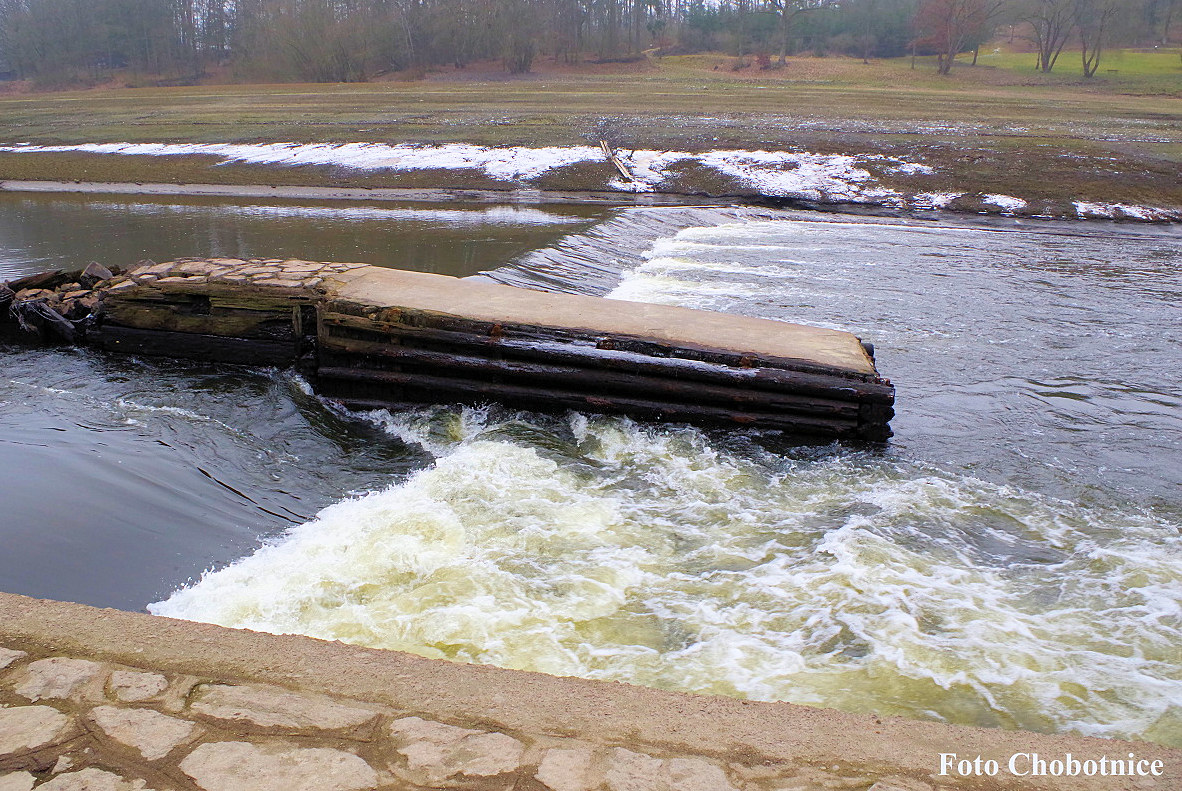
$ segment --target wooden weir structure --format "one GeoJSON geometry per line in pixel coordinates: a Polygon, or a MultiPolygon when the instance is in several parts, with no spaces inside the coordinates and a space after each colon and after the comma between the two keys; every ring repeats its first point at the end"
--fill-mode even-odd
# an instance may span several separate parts
{"type": "MultiPolygon", "coordinates": [[[[186,259],[162,264],[147,264],[94,285],[89,297],[95,308],[76,324],[80,340],[111,351],[267,365],[297,365],[318,393],[356,409],[393,408],[409,403],[498,401],[530,409],[565,409],[626,414],[640,419],[768,428],[821,437],[881,441],[889,437],[894,395],[892,384],[878,376],[870,348],[846,332],[671,306],[527,290],[488,282],[354,264],[330,264],[289,260],[186,259]]],[[[52,332],[62,314],[54,305],[52,282],[42,279],[40,289],[10,290],[11,313],[52,332]]]]}

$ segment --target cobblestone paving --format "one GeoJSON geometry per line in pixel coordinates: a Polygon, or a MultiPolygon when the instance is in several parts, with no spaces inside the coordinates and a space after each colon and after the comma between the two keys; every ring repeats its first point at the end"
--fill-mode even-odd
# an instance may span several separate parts
{"type": "Polygon", "coordinates": [[[441,722],[374,703],[257,684],[158,672],[64,656],[35,656],[0,646],[0,791],[267,791],[369,791],[401,789],[455,789],[521,791],[847,791],[934,791],[933,785],[912,779],[857,776],[816,768],[753,765],[623,746],[441,722]]]}
{"type": "MultiPolygon", "coordinates": [[[[371,268],[368,264],[316,262],[293,259],[242,259],[222,258],[200,259],[184,258],[162,263],[143,260],[125,271],[119,268],[111,270],[93,262],[82,271],[66,273],[56,270],[0,284],[0,318],[5,318],[10,303],[12,314],[23,326],[41,331],[43,335],[72,343],[76,342],[89,317],[102,313],[104,306],[121,298],[158,299],[167,294],[234,295],[242,299],[289,305],[310,304],[324,297],[334,281],[338,284],[371,268]]],[[[172,328],[195,332],[203,330],[172,328]]]]}
{"type": "Polygon", "coordinates": [[[249,285],[262,288],[269,287],[305,289],[311,294],[317,292],[326,278],[342,275],[353,270],[366,268],[368,264],[348,263],[322,263],[293,259],[240,259],[215,258],[211,259],[184,259],[134,268],[125,276],[112,278],[109,291],[132,288],[136,285],[206,282],[239,286],[249,285]]]}

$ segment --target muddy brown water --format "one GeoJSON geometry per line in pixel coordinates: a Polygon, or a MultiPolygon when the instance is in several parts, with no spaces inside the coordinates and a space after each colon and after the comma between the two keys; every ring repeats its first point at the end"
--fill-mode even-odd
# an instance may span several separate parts
{"type": "Polygon", "coordinates": [[[376,265],[462,276],[498,265],[527,250],[538,248],[605,217],[611,210],[602,207],[408,203],[334,201],[318,204],[291,200],[250,201],[205,197],[146,198],[142,196],[0,193],[0,279],[50,268],[80,268],[94,258],[105,264],[125,265],[146,258],[161,261],[189,256],[262,257],[295,257],[320,261],[358,261],[376,265]]]}

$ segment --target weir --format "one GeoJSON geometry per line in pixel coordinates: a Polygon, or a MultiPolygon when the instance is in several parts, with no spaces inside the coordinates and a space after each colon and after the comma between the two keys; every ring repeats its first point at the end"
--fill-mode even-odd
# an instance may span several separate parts
{"type": "Polygon", "coordinates": [[[683,308],[529,290],[484,281],[359,265],[291,260],[218,258],[147,262],[119,274],[93,265],[83,272],[54,272],[22,278],[0,289],[3,320],[42,337],[83,343],[110,351],[258,365],[296,365],[318,392],[351,408],[371,409],[425,402],[501,402],[532,409],[569,409],[627,414],[641,419],[766,428],[828,438],[882,441],[889,437],[895,389],[877,373],[871,347],[848,332],[683,308]]]}

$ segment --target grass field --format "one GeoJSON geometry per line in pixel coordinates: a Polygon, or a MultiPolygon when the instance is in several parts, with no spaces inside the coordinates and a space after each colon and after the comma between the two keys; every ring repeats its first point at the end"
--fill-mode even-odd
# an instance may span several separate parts
{"type": "MultiPolygon", "coordinates": [[[[1044,88],[1070,87],[1079,94],[1159,94],[1182,97],[1182,48],[1145,50],[1113,50],[1103,52],[1101,71],[1092,79],[1082,77],[1079,51],[1063,51],[1052,73],[1045,74],[1036,69],[1036,55],[1000,44],[982,47],[975,67],[970,53],[959,55],[951,75],[943,76],[936,73],[935,57],[916,57],[914,69],[910,57],[864,62],[859,59],[835,57],[790,59],[788,68],[763,71],[748,67],[737,72],[746,75],[770,75],[770,79],[805,80],[814,79],[860,86],[908,89],[973,90],[994,86],[1026,89],[1034,95],[1044,88]]],[[[679,61],[683,68],[733,70],[738,59],[715,55],[696,55],[666,60],[666,69],[679,61]]]]}
{"type": "MultiPolygon", "coordinates": [[[[869,63],[847,58],[792,58],[785,67],[763,71],[724,55],[675,56],[631,65],[577,69],[541,62],[534,74],[511,79],[492,68],[436,73],[421,81],[336,85],[223,85],[0,94],[0,143],[161,142],[464,142],[491,145],[577,145],[605,138],[620,147],[699,151],[723,148],[807,150],[822,153],[881,153],[932,164],[936,175],[883,177],[888,186],[910,189],[997,192],[1058,204],[1074,199],[1182,207],[1182,60],[1176,51],[1110,53],[1100,75],[1089,81],[1078,75],[1077,53],[1064,53],[1053,75],[1036,73],[1030,53],[983,51],[976,67],[960,63],[944,78],[921,57],[913,70],[909,58],[869,63]]],[[[209,159],[2,154],[0,179],[25,179],[317,184],[380,186],[498,186],[458,174],[455,183],[439,184],[440,174],[358,174],[327,168],[210,167],[209,159]]],[[[587,167],[569,174],[568,183],[535,185],[576,189],[602,186],[610,171],[587,167]]]]}
{"type": "MultiPolygon", "coordinates": [[[[1094,78],[1099,91],[1123,90],[1171,94],[1177,96],[1182,84],[1182,48],[1157,48],[1145,50],[1117,49],[1102,51],[1100,68],[1094,78]]],[[[978,59],[978,67],[992,67],[1045,80],[1050,84],[1060,81],[1083,81],[1080,51],[1068,51],[1062,52],[1051,74],[1044,75],[1036,69],[1036,57],[1033,53],[1017,52],[1003,47],[983,48],[978,59]]]]}

